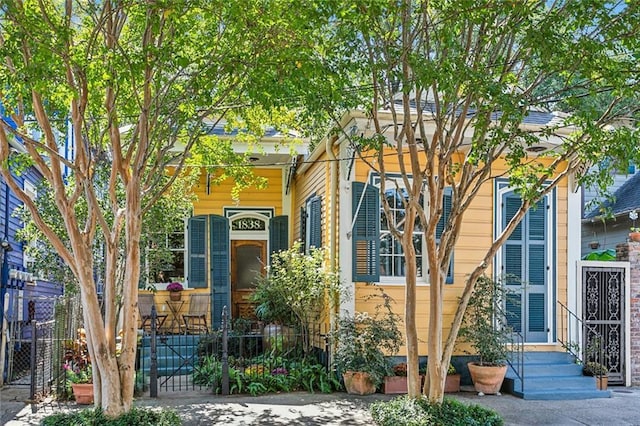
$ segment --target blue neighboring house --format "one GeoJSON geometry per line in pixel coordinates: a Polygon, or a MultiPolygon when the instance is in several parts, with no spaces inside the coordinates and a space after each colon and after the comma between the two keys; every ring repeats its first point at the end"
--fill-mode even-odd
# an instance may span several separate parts
{"type": "MultiPolygon", "coordinates": [[[[53,319],[53,307],[55,298],[63,294],[63,285],[39,278],[31,268],[30,259],[23,253],[27,243],[17,240],[16,232],[23,227],[22,221],[13,214],[22,203],[13,192],[5,180],[0,175],[0,305],[0,322],[3,326],[3,334],[7,339],[6,353],[13,355],[6,357],[4,365],[0,365],[3,379],[7,380],[8,362],[10,358],[17,362],[27,357],[30,346],[24,343],[31,341],[32,326],[33,322],[53,319]]],[[[17,181],[27,193],[37,197],[37,187],[43,176],[35,167],[31,167],[18,175],[14,174],[17,181]]],[[[10,141],[11,151],[18,152],[25,150],[19,141],[10,141]]],[[[10,119],[3,117],[6,122],[15,125],[10,119]]]]}
{"type": "MultiPolygon", "coordinates": [[[[630,228],[634,225],[629,216],[630,212],[635,211],[640,215],[640,170],[633,165],[625,175],[619,175],[618,184],[614,186],[615,191],[611,202],[605,202],[604,206],[610,209],[612,216],[603,220],[600,209],[596,208],[586,213],[582,222],[582,256],[594,251],[601,251],[609,249],[615,249],[618,244],[627,241],[630,228]]],[[[640,220],[636,220],[635,226],[640,226],[640,220]]]]}

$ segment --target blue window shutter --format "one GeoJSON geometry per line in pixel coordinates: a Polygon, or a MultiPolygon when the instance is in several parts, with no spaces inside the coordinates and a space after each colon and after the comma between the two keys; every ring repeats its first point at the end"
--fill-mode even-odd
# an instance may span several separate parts
{"type": "Polygon", "coordinates": [[[190,218],[188,224],[188,257],[189,261],[187,282],[190,288],[203,288],[207,287],[206,278],[206,216],[196,216],[190,218]]]}
{"type": "MultiPolygon", "coordinates": [[[[444,230],[445,223],[448,221],[450,215],[452,204],[452,189],[448,187],[444,189],[443,198],[443,212],[437,225],[436,230],[436,239],[439,240],[444,230]]],[[[449,266],[445,282],[448,284],[453,284],[453,258],[452,256],[449,266]]]]}
{"type": "Polygon", "coordinates": [[[436,228],[436,239],[439,240],[444,230],[444,227],[450,215],[452,203],[452,188],[448,187],[444,189],[443,200],[443,209],[442,214],[436,228]]]}
{"type": "Polygon", "coordinates": [[[528,296],[528,332],[545,332],[546,329],[545,324],[545,293],[530,293],[528,296]]]}
{"type": "Polygon", "coordinates": [[[228,219],[222,216],[214,215],[210,215],[210,236],[211,252],[210,261],[212,288],[212,323],[214,328],[219,328],[221,325],[223,307],[231,308],[230,293],[230,275],[229,230],[229,223],[228,219]]]}
{"type": "Polygon", "coordinates": [[[353,280],[361,282],[376,282],[380,281],[379,268],[380,230],[380,218],[379,193],[376,187],[359,182],[353,182],[352,187],[352,214],[355,219],[352,232],[353,280]]]}
{"type": "Polygon", "coordinates": [[[275,252],[288,249],[288,216],[276,216],[271,219],[269,225],[269,256],[275,252]]]}
{"type": "Polygon", "coordinates": [[[315,196],[310,200],[308,204],[309,208],[309,216],[308,220],[309,232],[309,247],[314,247],[318,248],[322,247],[321,220],[321,201],[320,197],[315,196]]]}

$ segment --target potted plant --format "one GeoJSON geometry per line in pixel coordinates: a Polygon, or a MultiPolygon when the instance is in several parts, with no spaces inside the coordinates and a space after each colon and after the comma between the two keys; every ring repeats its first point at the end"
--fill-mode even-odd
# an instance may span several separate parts
{"type": "Polygon", "coordinates": [[[597,389],[602,390],[606,390],[608,385],[608,370],[606,366],[600,363],[593,361],[591,361],[584,364],[583,369],[583,374],[586,376],[591,376],[596,377],[596,383],[597,389]]]}
{"type": "Polygon", "coordinates": [[[365,312],[357,313],[353,316],[346,316],[338,320],[337,328],[332,334],[336,344],[334,355],[334,361],[337,368],[341,373],[348,393],[364,395],[374,393],[377,387],[382,383],[385,376],[391,375],[390,365],[385,356],[397,353],[402,336],[398,328],[398,317],[391,309],[391,301],[387,294],[382,293],[383,303],[382,308],[379,304],[374,315],[370,315],[365,312]]]}
{"type": "Polygon", "coordinates": [[[63,369],[64,370],[67,395],[72,392],[77,403],[80,404],[92,404],[94,399],[92,375],[92,368],[86,343],[86,336],[83,329],[79,329],[79,339],[65,342],[65,353],[63,369]]]}
{"type": "Polygon", "coordinates": [[[407,364],[403,362],[395,365],[392,368],[393,375],[384,377],[383,390],[384,394],[406,394],[408,389],[407,384],[407,364]]]}
{"type": "Polygon", "coordinates": [[[460,391],[460,383],[461,375],[457,371],[454,365],[450,363],[447,372],[445,383],[445,393],[451,393],[460,391]]]}
{"type": "Polygon", "coordinates": [[[167,292],[168,290],[170,295],[170,300],[176,301],[180,301],[183,288],[182,284],[179,282],[173,282],[169,284],[168,284],[166,288],[167,292]]]}
{"type": "Polygon", "coordinates": [[[504,324],[504,316],[497,303],[506,297],[506,290],[501,284],[486,276],[481,276],[477,281],[474,291],[471,297],[465,314],[464,321],[459,333],[460,338],[469,343],[478,357],[477,361],[467,363],[476,391],[481,395],[486,394],[499,394],[500,389],[506,373],[507,343],[512,330],[504,324]]]}

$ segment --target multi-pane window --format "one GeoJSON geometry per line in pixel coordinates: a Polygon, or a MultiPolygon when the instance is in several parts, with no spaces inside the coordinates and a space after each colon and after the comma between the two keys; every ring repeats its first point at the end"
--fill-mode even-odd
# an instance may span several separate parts
{"type": "MultiPolygon", "coordinates": [[[[23,250],[23,265],[28,271],[33,271],[35,266],[35,258],[30,254],[28,248],[27,250],[25,246],[25,250],[23,250]]],[[[37,198],[37,187],[25,179],[23,186],[23,189],[25,193],[31,200],[35,202],[37,198]]],[[[38,240],[34,240],[29,243],[29,245],[32,249],[38,246],[38,240]]]]}
{"type": "MultiPolygon", "coordinates": [[[[380,275],[390,277],[404,277],[406,274],[406,266],[404,253],[400,241],[391,234],[390,225],[394,226],[402,233],[405,228],[405,204],[408,200],[408,194],[406,190],[401,188],[393,188],[391,189],[385,189],[385,197],[390,208],[390,217],[387,216],[381,202],[380,213],[380,275]]],[[[423,263],[423,239],[424,235],[423,228],[417,216],[414,222],[413,237],[412,237],[416,254],[417,277],[422,277],[423,263]]],[[[422,194],[418,203],[423,204],[424,198],[422,194]]]]}
{"type": "Polygon", "coordinates": [[[147,266],[149,273],[149,282],[154,283],[185,282],[185,230],[183,225],[176,228],[173,232],[154,235],[151,242],[147,257],[147,266]]]}

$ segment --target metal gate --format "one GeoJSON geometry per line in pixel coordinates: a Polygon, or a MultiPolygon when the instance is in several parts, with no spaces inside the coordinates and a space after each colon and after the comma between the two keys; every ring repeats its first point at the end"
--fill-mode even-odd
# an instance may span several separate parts
{"type": "Polygon", "coordinates": [[[609,371],[609,383],[625,385],[626,366],[625,357],[625,313],[626,284],[627,276],[625,267],[591,266],[585,262],[582,266],[582,276],[583,292],[582,296],[583,328],[584,343],[583,348],[585,361],[596,361],[607,366],[609,371]]]}

